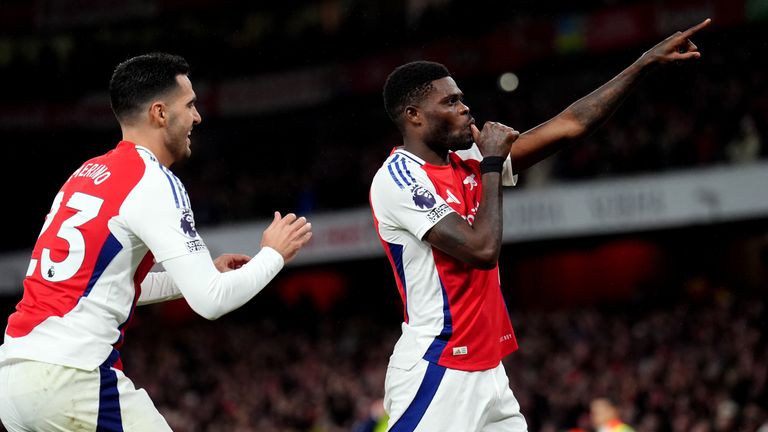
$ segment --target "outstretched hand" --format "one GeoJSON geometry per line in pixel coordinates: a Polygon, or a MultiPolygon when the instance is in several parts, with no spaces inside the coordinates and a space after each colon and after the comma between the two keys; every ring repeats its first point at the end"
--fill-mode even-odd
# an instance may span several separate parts
{"type": "Polygon", "coordinates": [[[301,248],[308,242],[311,237],[311,224],[307,222],[306,217],[298,217],[294,214],[290,213],[282,217],[279,212],[275,212],[273,221],[264,231],[261,243],[261,247],[270,247],[280,253],[283,257],[286,263],[293,259],[301,248]]]}
{"type": "Polygon", "coordinates": [[[686,61],[700,58],[701,54],[696,46],[689,38],[706,27],[711,23],[711,19],[708,18],[700,23],[682,32],[679,31],[673,34],[643,54],[643,57],[652,63],[664,64],[674,62],[686,61]]]}

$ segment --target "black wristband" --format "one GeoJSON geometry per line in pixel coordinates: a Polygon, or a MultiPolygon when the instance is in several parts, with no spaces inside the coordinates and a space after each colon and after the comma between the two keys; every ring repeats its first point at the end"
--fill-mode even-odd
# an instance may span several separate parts
{"type": "Polygon", "coordinates": [[[481,174],[492,172],[501,173],[503,169],[503,165],[506,158],[499,156],[490,156],[484,157],[480,164],[480,168],[481,174]]]}

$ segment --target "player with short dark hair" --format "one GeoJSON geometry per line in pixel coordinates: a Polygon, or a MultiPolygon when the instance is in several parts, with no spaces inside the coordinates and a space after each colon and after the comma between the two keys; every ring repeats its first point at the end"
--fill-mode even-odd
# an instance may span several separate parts
{"type": "Polygon", "coordinates": [[[674,34],[651,49],[613,79],[546,122],[522,134],[504,124],[488,122],[479,131],[456,83],[444,66],[422,60],[397,67],[386,80],[383,93],[386,110],[403,135],[403,146],[395,148],[372,180],[370,200],[376,228],[390,262],[404,306],[402,334],[390,359],[385,383],[385,408],[390,417],[389,431],[456,432],[527,431],[527,425],[509,385],[501,360],[518,347],[500,287],[498,261],[502,236],[502,185],[514,185],[516,174],[596,129],[619,105],[632,88],[653,65],[699,58],[700,54],[689,38],[710,23],[709,19],[686,31],[674,34]]]}
{"type": "Polygon", "coordinates": [[[260,291],[309,240],[312,226],[303,218],[277,213],[263,234],[260,252],[252,259],[247,255],[225,254],[213,261],[195,226],[190,200],[182,183],[168,168],[191,155],[191,131],[201,122],[186,60],[178,56],[159,53],[134,57],[118,65],[110,82],[110,99],[124,137],[114,150],[88,161],[75,170],[58,192],[33,250],[24,284],[24,295],[9,319],[0,353],[0,417],[8,431],[167,431],[171,430],[144,390],[139,389],[123,374],[119,350],[135,306],[184,297],[194,311],[211,320],[242,306],[260,291]],[[148,272],[155,262],[162,264],[166,272],[148,272]]]}
{"type": "Polygon", "coordinates": [[[451,75],[444,65],[435,62],[425,61],[416,61],[398,67],[388,77],[385,83],[383,93],[384,104],[387,114],[400,130],[404,132],[404,115],[406,106],[416,104],[424,98],[434,88],[431,82],[451,75]]]}
{"type": "Polygon", "coordinates": [[[129,59],[119,64],[115,69],[109,84],[110,104],[119,122],[131,123],[133,117],[139,114],[144,104],[151,99],[175,89],[177,85],[176,77],[180,75],[189,76],[190,72],[189,64],[183,57],[166,53],[151,53],[129,59]]]}

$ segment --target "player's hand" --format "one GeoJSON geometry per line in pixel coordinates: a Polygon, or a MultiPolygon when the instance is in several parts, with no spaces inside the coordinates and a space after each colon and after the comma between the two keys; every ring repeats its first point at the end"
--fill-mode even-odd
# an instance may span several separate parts
{"type": "Polygon", "coordinates": [[[491,156],[500,156],[506,158],[510,152],[512,143],[519,137],[520,133],[511,127],[495,122],[486,122],[481,132],[473,123],[471,126],[473,137],[484,157],[491,156]]]}
{"type": "Polygon", "coordinates": [[[297,218],[296,214],[290,213],[282,217],[279,212],[275,212],[273,221],[265,230],[262,237],[261,246],[273,248],[282,255],[286,263],[295,257],[298,252],[311,238],[311,224],[303,217],[297,218]]]}
{"type": "Polygon", "coordinates": [[[685,61],[701,58],[701,54],[696,46],[689,38],[702,29],[710,25],[712,19],[707,19],[683,32],[678,31],[643,54],[642,59],[651,63],[662,64],[685,61]]]}
{"type": "Polygon", "coordinates": [[[220,256],[214,260],[214,264],[217,270],[222,273],[233,270],[238,269],[247,263],[252,258],[248,256],[240,254],[233,254],[225,253],[220,256]]]}

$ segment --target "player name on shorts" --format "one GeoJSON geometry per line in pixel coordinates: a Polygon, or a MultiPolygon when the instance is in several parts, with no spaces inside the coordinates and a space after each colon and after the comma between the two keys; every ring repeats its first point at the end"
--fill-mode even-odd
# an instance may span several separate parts
{"type": "Polygon", "coordinates": [[[111,176],[111,173],[106,165],[100,164],[91,163],[87,163],[83,165],[70,176],[70,180],[76,177],[85,177],[93,179],[94,184],[99,185],[111,176]]]}

